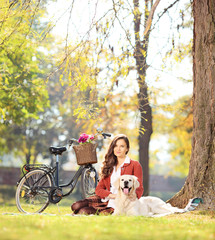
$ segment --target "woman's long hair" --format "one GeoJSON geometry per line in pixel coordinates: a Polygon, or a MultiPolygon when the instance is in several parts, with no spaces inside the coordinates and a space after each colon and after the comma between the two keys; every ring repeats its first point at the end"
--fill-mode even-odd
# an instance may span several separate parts
{"type": "Polygon", "coordinates": [[[126,143],[128,150],[126,153],[127,154],[129,150],[130,146],[129,141],[126,135],[122,134],[120,134],[116,136],[115,137],[110,144],[107,152],[105,156],[105,161],[104,159],[103,165],[101,169],[101,177],[103,178],[107,177],[112,173],[113,169],[113,167],[117,165],[118,161],[116,156],[114,154],[114,149],[116,145],[116,143],[119,139],[123,139],[126,143]]]}

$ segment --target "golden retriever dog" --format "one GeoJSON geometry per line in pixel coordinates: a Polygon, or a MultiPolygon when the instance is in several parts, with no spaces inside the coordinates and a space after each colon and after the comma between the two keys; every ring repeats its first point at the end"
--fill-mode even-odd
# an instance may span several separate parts
{"type": "Polygon", "coordinates": [[[179,213],[186,212],[186,210],[177,208],[178,207],[173,207],[169,204],[166,203],[162,200],[156,197],[150,197],[152,196],[145,197],[141,197],[139,200],[136,195],[136,190],[139,186],[139,183],[136,176],[130,175],[122,175],[114,184],[118,191],[115,201],[115,209],[113,215],[123,215],[146,216],[162,216],[174,213],[179,213]]]}

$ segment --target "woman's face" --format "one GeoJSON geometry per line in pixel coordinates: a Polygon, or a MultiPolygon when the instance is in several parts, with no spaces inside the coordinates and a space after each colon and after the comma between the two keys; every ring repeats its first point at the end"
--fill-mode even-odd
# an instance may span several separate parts
{"type": "Polygon", "coordinates": [[[119,139],[119,141],[118,139],[114,148],[114,155],[118,158],[123,158],[127,155],[126,154],[128,151],[129,150],[126,143],[124,139],[119,139]]]}

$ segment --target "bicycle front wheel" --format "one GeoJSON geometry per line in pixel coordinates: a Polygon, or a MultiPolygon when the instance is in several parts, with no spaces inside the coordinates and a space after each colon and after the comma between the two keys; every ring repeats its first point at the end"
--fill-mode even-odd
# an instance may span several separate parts
{"type": "Polygon", "coordinates": [[[97,185],[97,181],[98,179],[96,170],[93,168],[85,168],[82,173],[81,179],[81,183],[82,193],[83,198],[86,198],[94,195],[95,193],[95,189],[97,185]]]}
{"type": "Polygon", "coordinates": [[[52,185],[52,182],[50,176],[46,174],[43,170],[37,169],[26,174],[21,180],[17,188],[16,193],[16,204],[19,211],[26,213],[39,213],[45,210],[49,203],[49,198],[48,194],[52,185]]]}

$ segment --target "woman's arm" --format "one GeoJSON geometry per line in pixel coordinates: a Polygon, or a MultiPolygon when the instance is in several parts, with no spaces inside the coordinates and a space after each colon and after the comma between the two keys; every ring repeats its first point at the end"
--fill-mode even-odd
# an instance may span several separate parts
{"type": "Polygon", "coordinates": [[[97,195],[101,198],[105,198],[109,196],[109,194],[110,194],[112,193],[108,190],[107,189],[106,185],[108,184],[104,184],[107,182],[107,178],[104,179],[103,177],[99,182],[97,186],[95,191],[96,195],[97,195]]]}
{"type": "Polygon", "coordinates": [[[139,162],[135,161],[134,162],[134,167],[133,172],[134,176],[136,176],[137,177],[140,184],[140,185],[136,190],[136,192],[138,199],[143,195],[144,188],[143,187],[143,176],[142,167],[139,162]]]}

